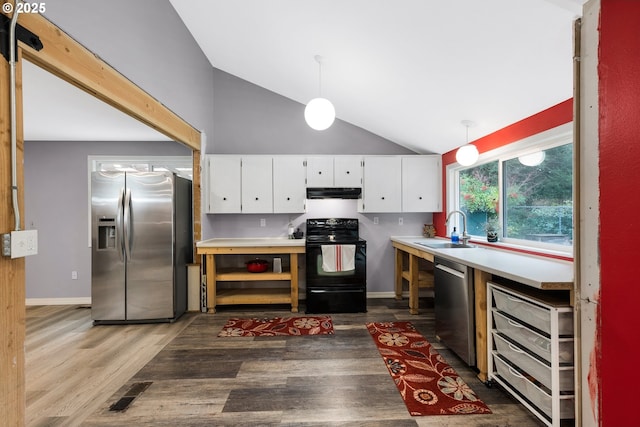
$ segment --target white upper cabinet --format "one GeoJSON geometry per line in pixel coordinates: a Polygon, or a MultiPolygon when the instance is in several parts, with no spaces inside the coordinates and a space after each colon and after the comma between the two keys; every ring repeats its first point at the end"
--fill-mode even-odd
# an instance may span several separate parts
{"type": "Polygon", "coordinates": [[[305,213],[306,192],[305,177],[306,177],[305,158],[301,156],[273,156],[273,213],[305,213]]]}
{"type": "Polygon", "coordinates": [[[207,193],[206,213],[241,213],[241,156],[206,156],[205,162],[207,174],[207,193]]]}
{"type": "Polygon", "coordinates": [[[402,158],[402,212],[442,212],[442,182],[441,155],[426,155],[424,156],[407,156],[402,158]]]}
{"type": "Polygon", "coordinates": [[[334,185],[337,187],[362,187],[362,156],[338,156],[334,158],[334,185]]]}
{"type": "Polygon", "coordinates": [[[307,157],[306,164],[306,177],[307,187],[332,187],[334,182],[333,175],[333,157],[324,156],[322,157],[307,157]]]}
{"type": "Polygon", "coordinates": [[[400,156],[364,156],[363,187],[363,196],[359,207],[362,212],[382,213],[387,212],[401,212],[402,174],[402,164],[400,156]]]}
{"type": "Polygon", "coordinates": [[[206,175],[205,183],[206,213],[305,213],[306,187],[363,187],[362,195],[357,208],[362,212],[380,213],[419,212],[442,212],[442,168],[440,155],[423,155],[401,156],[393,155],[351,156],[314,156],[310,157],[294,155],[269,156],[265,155],[207,155],[205,163],[206,175]]]}
{"type": "Polygon", "coordinates": [[[273,183],[272,158],[269,156],[249,156],[247,157],[242,157],[241,191],[242,197],[242,213],[269,213],[273,212],[273,183]]]}
{"type": "Polygon", "coordinates": [[[316,156],[314,157],[307,157],[307,187],[362,187],[362,156],[316,156]]]}

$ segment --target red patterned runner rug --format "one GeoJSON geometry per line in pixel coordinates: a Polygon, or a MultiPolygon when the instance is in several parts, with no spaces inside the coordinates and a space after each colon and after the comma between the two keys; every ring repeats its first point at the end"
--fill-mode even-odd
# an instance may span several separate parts
{"type": "Polygon", "coordinates": [[[491,414],[490,410],[482,401],[478,399],[473,391],[433,347],[415,328],[410,322],[387,322],[383,323],[366,323],[368,330],[374,340],[385,363],[409,411],[412,416],[467,414],[491,414]]]}
{"type": "Polygon", "coordinates": [[[231,318],[227,322],[217,337],[276,336],[326,335],[334,334],[332,319],[328,316],[307,316],[307,317],[265,318],[231,318]]]}

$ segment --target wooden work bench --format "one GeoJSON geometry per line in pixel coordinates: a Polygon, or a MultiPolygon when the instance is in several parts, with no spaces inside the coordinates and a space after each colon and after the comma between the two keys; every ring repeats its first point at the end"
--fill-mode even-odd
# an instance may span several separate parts
{"type": "Polygon", "coordinates": [[[204,266],[206,273],[206,304],[208,313],[215,313],[216,306],[221,305],[250,304],[291,304],[291,312],[298,312],[298,254],[305,252],[305,239],[267,238],[220,238],[201,241],[196,244],[197,254],[205,257],[204,266]],[[289,257],[289,268],[280,272],[267,271],[262,273],[252,273],[243,268],[235,268],[227,269],[219,268],[215,258],[228,255],[284,255],[289,257]],[[250,288],[244,287],[218,289],[218,282],[228,282],[289,281],[290,287],[254,287],[250,288]]]}
{"type": "Polygon", "coordinates": [[[433,264],[434,256],[429,252],[415,248],[399,242],[391,241],[394,248],[395,262],[395,296],[397,300],[402,300],[403,286],[403,281],[406,280],[409,286],[409,312],[414,315],[419,314],[419,288],[433,288],[433,266],[429,269],[420,270],[420,258],[433,264]]]}

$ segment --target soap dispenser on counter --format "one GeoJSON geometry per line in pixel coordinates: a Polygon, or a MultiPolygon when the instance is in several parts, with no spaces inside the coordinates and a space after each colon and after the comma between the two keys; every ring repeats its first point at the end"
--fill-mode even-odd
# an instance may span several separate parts
{"type": "Polygon", "coordinates": [[[455,244],[458,244],[459,242],[459,235],[457,232],[456,227],[454,227],[450,237],[451,237],[451,242],[455,244]]]}

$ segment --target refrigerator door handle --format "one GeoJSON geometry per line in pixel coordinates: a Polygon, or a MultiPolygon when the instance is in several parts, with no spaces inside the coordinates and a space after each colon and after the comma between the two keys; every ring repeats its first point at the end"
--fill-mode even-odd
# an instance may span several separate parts
{"type": "Polygon", "coordinates": [[[117,212],[116,219],[116,246],[118,249],[118,253],[120,261],[124,261],[125,252],[124,241],[123,218],[123,208],[124,192],[124,188],[120,190],[120,194],[118,200],[117,212]]]}
{"type": "Polygon", "coordinates": [[[133,239],[133,231],[131,213],[131,190],[127,189],[125,192],[123,209],[124,215],[124,244],[126,259],[129,260],[131,259],[131,243],[133,239]]]}

